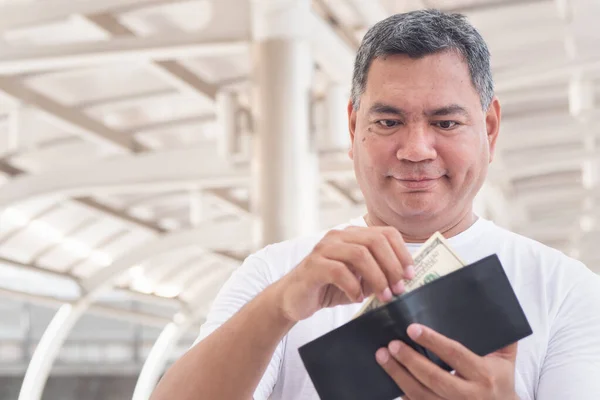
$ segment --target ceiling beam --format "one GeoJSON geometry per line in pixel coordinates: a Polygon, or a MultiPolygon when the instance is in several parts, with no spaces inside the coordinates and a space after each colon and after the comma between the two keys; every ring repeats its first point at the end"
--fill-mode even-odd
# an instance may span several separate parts
{"type": "MultiPolygon", "coordinates": [[[[133,321],[147,325],[161,327],[168,323],[169,319],[164,317],[147,313],[136,311],[131,311],[120,308],[112,307],[104,305],[94,304],[89,307],[89,312],[96,315],[116,319],[128,321],[133,321]]],[[[4,298],[8,298],[19,301],[29,302],[42,306],[56,308],[63,306],[65,303],[64,299],[51,296],[47,296],[18,291],[2,288],[0,288],[0,297],[4,298]]]]}
{"type": "Polygon", "coordinates": [[[43,0],[45,1],[27,2],[22,2],[0,6],[0,32],[6,31],[12,29],[25,27],[47,23],[56,20],[64,19],[74,14],[85,14],[100,13],[112,11],[122,11],[149,6],[163,4],[175,3],[183,0],[86,0],[82,1],[64,0],[43,0]]]}
{"type": "Polygon", "coordinates": [[[11,74],[24,73],[42,70],[82,67],[110,63],[114,64],[131,63],[149,60],[163,61],[181,58],[185,59],[205,56],[209,57],[242,54],[248,50],[248,38],[233,37],[225,35],[212,35],[208,32],[181,33],[141,38],[135,37],[118,38],[107,41],[90,42],[48,46],[24,47],[11,47],[3,49],[0,56],[0,74],[11,74]]]}
{"type": "MultiPolygon", "coordinates": [[[[140,228],[151,231],[155,233],[164,233],[167,231],[153,222],[143,220],[130,215],[125,212],[108,206],[89,197],[79,197],[74,199],[74,201],[88,208],[92,209],[92,211],[99,212],[103,215],[109,215],[134,228],[140,228]]],[[[4,160],[0,160],[0,170],[13,178],[23,175],[27,175],[26,171],[20,169],[11,165],[4,160]]]]}
{"type": "Polygon", "coordinates": [[[352,76],[355,54],[355,50],[346,43],[332,28],[324,19],[312,12],[310,18],[311,45],[315,60],[320,67],[327,75],[329,79],[333,82],[345,84],[350,84],[352,76]]]}
{"type": "MultiPolygon", "coordinates": [[[[183,93],[189,93],[215,101],[217,90],[217,86],[202,79],[185,67],[177,62],[172,60],[165,61],[151,61],[148,65],[154,73],[183,93]]],[[[84,15],[83,17],[98,28],[106,32],[107,35],[118,37],[135,37],[135,33],[119,22],[113,15],[108,14],[84,15]]]]}
{"type": "Polygon", "coordinates": [[[123,134],[128,135],[132,135],[140,133],[147,133],[170,129],[179,127],[196,126],[200,125],[204,123],[215,122],[216,117],[213,113],[208,115],[195,116],[152,123],[146,125],[136,126],[127,129],[123,134]]]}
{"type": "Polygon", "coordinates": [[[379,0],[363,1],[365,0],[347,0],[347,1],[355,11],[358,16],[363,20],[366,27],[369,27],[384,19],[391,14],[384,8],[379,0]]]}
{"type": "Polygon", "coordinates": [[[525,89],[550,83],[554,83],[557,80],[563,80],[566,82],[574,72],[585,74],[596,71],[600,68],[600,59],[597,54],[595,57],[591,57],[570,62],[544,62],[537,65],[527,65],[521,68],[514,68],[509,72],[497,73],[495,79],[495,88],[497,92],[503,92],[521,89],[525,89]]]}
{"type": "MultiPolygon", "coordinates": [[[[320,17],[330,25],[332,30],[352,49],[357,50],[360,44],[353,31],[353,29],[348,27],[338,20],[333,9],[323,0],[313,0],[312,3],[313,9],[319,17],[320,17]]],[[[371,0],[371,3],[375,3],[376,0],[371,0]]]]}
{"type": "Polygon", "coordinates": [[[36,108],[49,120],[55,125],[63,128],[67,132],[75,134],[89,141],[93,141],[118,153],[128,152],[133,148],[135,143],[133,138],[111,129],[94,119],[89,117],[84,113],[65,106],[47,96],[37,92],[20,83],[13,78],[4,77],[0,77],[0,91],[3,92],[17,104],[26,104],[36,108]]]}
{"type": "MultiPolygon", "coordinates": [[[[195,148],[139,154],[135,156],[117,156],[81,166],[75,169],[71,167],[62,167],[43,171],[36,174],[16,177],[0,187],[0,208],[21,201],[51,194],[70,197],[101,195],[135,191],[154,193],[169,190],[188,190],[192,188],[209,189],[240,186],[246,185],[251,178],[250,166],[246,164],[234,164],[220,157],[214,147],[208,145],[201,148],[195,148]]],[[[354,177],[351,161],[333,161],[325,160],[320,163],[320,179],[331,180],[345,179],[354,177]]]]}

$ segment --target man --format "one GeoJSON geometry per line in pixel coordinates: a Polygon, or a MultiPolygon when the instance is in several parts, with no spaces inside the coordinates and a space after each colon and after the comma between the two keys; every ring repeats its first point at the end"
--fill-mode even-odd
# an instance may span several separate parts
{"type": "Polygon", "coordinates": [[[440,231],[464,260],[471,263],[491,254],[498,254],[534,332],[531,336],[485,357],[477,356],[459,344],[420,325],[410,325],[408,334],[454,367],[455,373],[447,373],[397,340],[372,355],[410,399],[600,399],[600,278],[580,263],[555,250],[502,229],[473,214],[473,199],[484,181],[489,163],[493,160],[500,123],[500,104],[494,96],[488,50],[481,36],[463,17],[434,11],[419,11],[390,17],[374,26],[366,35],[356,56],[352,96],[348,109],[351,150],[356,176],[365,198],[368,214],[326,233],[271,245],[250,256],[225,284],[216,299],[196,345],[169,370],[157,388],[152,399],[260,399],[313,400],[319,399],[299,357],[298,347],[349,321],[372,292],[383,302],[404,291],[403,280],[413,278],[412,254],[433,232],[440,231]]]}

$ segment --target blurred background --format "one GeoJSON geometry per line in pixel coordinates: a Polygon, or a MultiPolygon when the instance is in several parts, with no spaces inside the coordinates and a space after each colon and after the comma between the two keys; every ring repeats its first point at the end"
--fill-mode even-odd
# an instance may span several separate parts
{"type": "Polygon", "coordinates": [[[211,302],[223,282],[248,254],[265,244],[336,225],[365,212],[349,159],[346,114],[354,54],[367,27],[391,14],[425,7],[465,13],[489,43],[498,96],[504,108],[498,155],[476,203],[479,213],[501,225],[564,251],[598,272],[599,205],[596,95],[600,88],[600,3],[596,0],[55,0],[0,0],[0,400],[146,399],[163,371],[193,343],[211,302]]]}

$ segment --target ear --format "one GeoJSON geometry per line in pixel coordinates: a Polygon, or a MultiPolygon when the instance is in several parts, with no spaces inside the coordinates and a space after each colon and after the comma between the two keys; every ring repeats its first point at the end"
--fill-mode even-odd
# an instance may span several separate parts
{"type": "Polygon", "coordinates": [[[494,97],[490,105],[486,114],[486,122],[487,136],[489,149],[490,159],[490,163],[494,158],[495,151],[497,139],[499,134],[501,117],[501,108],[500,103],[497,97],[494,97]]]}
{"type": "Polygon", "coordinates": [[[356,122],[356,112],[353,106],[352,101],[353,100],[349,100],[347,108],[348,118],[350,138],[351,139],[350,144],[350,148],[348,154],[351,160],[352,158],[353,160],[353,148],[355,136],[356,122]]]}

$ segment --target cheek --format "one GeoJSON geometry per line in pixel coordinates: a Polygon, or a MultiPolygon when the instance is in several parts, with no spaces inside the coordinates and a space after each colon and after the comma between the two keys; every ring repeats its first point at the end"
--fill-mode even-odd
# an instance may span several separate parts
{"type": "Polygon", "coordinates": [[[445,143],[440,143],[438,151],[438,155],[443,159],[443,163],[448,169],[450,177],[459,184],[472,181],[476,179],[478,173],[486,162],[487,158],[487,149],[482,145],[480,140],[465,141],[460,139],[455,141],[449,141],[445,143]]]}
{"type": "Polygon", "coordinates": [[[375,169],[375,170],[383,168],[388,165],[391,159],[395,159],[394,147],[386,137],[382,137],[366,132],[364,136],[356,143],[357,148],[356,152],[360,153],[361,163],[367,169],[371,170],[375,169]]]}

